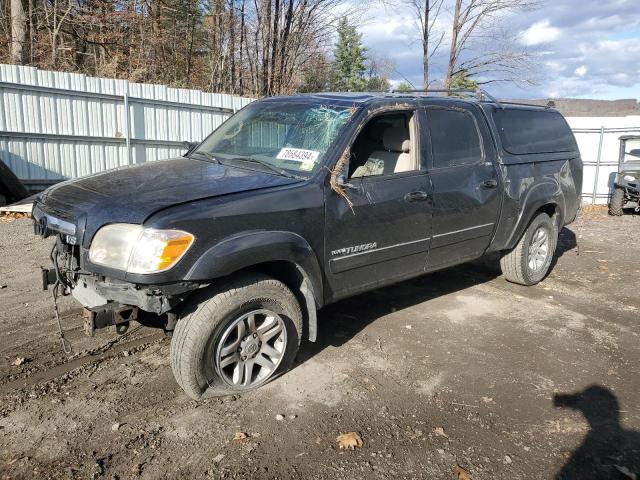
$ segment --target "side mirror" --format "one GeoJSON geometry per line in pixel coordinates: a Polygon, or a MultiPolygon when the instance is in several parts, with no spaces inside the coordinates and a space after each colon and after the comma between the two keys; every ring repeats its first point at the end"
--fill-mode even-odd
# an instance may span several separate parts
{"type": "Polygon", "coordinates": [[[340,174],[337,178],[337,184],[342,187],[346,189],[354,190],[359,191],[360,189],[358,186],[352,183],[348,182],[344,174],[340,174]]]}
{"type": "Polygon", "coordinates": [[[187,156],[200,144],[197,142],[188,142],[186,141],[182,144],[186,151],[183,156],[187,156]]]}

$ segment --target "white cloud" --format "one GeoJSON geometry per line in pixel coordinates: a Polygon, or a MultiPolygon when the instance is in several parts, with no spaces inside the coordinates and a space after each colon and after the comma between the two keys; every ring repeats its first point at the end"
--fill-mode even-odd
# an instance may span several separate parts
{"type": "Polygon", "coordinates": [[[549,61],[544,62],[545,66],[550,70],[557,73],[563,72],[563,71],[567,69],[565,64],[561,62],[553,60],[549,60],[549,61]]]}
{"type": "Polygon", "coordinates": [[[521,33],[521,41],[524,45],[531,46],[554,42],[561,34],[561,30],[551,25],[551,22],[547,19],[535,23],[521,33]]]}
{"type": "MultiPolygon", "coordinates": [[[[597,98],[640,98],[640,63],[634,60],[640,57],[640,11],[637,0],[580,0],[580,8],[576,8],[576,0],[544,0],[544,7],[527,11],[525,15],[520,12],[499,19],[491,26],[519,34],[519,45],[514,47],[530,52],[534,58],[529,75],[535,81],[535,85],[519,86],[509,83],[494,83],[487,86],[492,94],[504,98],[574,97],[597,98]]],[[[406,8],[384,6],[383,2],[365,2],[366,8],[359,18],[364,44],[368,47],[370,56],[379,55],[394,61],[397,69],[392,77],[399,82],[407,78],[418,87],[422,82],[422,63],[420,37],[414,20],[406,8]]],[[[446,0],[433,35],[434,42],[444,33],[442,45],[430,64],[431,81],[441,81],[446,74],[450,36],[452,0],[446,0]]],[[[352,5],[362,5],[362,0],[345,0],[352,5]]],[[[484,39],[480,35],[478,43],[482,49],[484,39]]]]}

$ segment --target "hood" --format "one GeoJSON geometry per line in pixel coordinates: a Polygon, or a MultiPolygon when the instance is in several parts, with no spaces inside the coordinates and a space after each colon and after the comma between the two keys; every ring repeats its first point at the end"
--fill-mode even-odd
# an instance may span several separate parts
{"type": "Polygon", "coordinates": [[[37,201],[47,212],[78,222],[82,216],[86,219],[85,238],[91,238],[98,228],[107,223],[141,223],[153,213],[170,206],[211,197],[294,183],[298,180],[262,172],[188,158],[178,158],[169,160],[150,162],[134,166],[125,167],[57,184],[43,192],[37,201]]]}

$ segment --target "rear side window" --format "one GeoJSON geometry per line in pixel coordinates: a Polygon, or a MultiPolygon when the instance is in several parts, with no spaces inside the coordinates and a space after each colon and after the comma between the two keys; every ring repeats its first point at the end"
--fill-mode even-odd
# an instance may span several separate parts
{"type": "Polygon", "coordinates": [[[429,108],[428,113],[428,120],[433,156],[433,168],[443,168],[455,166],[476,164],[481,160],[482,152],[478,131],[473,116],[467,111],[438,108],[429,108]]]}
{"type": "Polygon", "coordinates": [[[567,123],[560,113],[553,111],[518,109],[505,109],[494,109],[493,118],[498,130],[503,147],[506,151],[514,155],[525,154],[550,153],[577,151],[577,146],[572,133],[567,123]]]}

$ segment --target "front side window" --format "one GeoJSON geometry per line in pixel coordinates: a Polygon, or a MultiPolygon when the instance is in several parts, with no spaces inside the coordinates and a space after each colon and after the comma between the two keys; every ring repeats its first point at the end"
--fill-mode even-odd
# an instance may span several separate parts
{"type": "Polygon", "coordinates": [[[403,173],[418,170],[418,156],[416,151],[414,111],[402,111],[378,115],[369,121],[363,128],[353,143],[350,153],[349,178],[371,177],[403,173]]]}
{"type": "Polygon", "coordinates": [[[444,168],[456,166],[477,164],[482,159],[482,151],[479,134],[473,116],[464,110],[456,110],[440,108],[428,109],[428,120],[433,156],[433,168],[444,168]]]}
{"type": "Polygon", "coordinates": [[[346,107],[284,102],[257,102],[249,105],[230,118],[209,136],[197,149],[194,154],[201,153],[222,162],[256,162],[298,175],[309,176],[318,168],[340,129],[352,114],[353,109],[346,107]]]}

